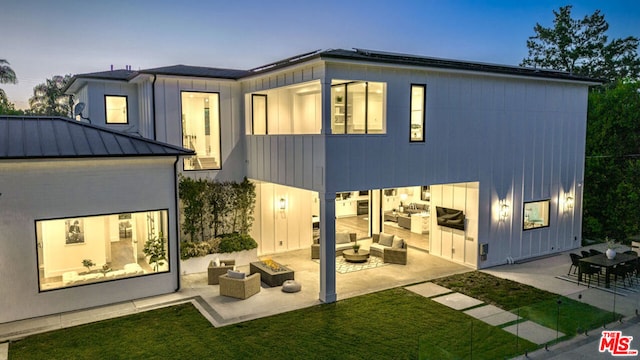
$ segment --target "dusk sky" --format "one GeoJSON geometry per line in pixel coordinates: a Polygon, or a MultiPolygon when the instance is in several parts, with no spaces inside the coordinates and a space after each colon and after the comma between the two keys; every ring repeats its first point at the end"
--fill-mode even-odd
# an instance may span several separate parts
{"type": "Polygon", "coordinates": [[[312,50],[335,48],[361,48],[471,61],[516,65],[527,55],[526,41],[537,22],[547,27],[552,26],[553,11],[566,4],[573,4],[573,18],[582,17],[600,8],[610,25],[609,37],[640,36],[640,0],[576,1],[571,2],[545,0],[529,1],[396,0],[336,1],[272,0],[268,1],[122,0],[95,1],[82,0],[3,0],[0,9],[1,59],[6,59],[17,74],[19,84],[0,84],[17,108],[26,108],[34,86],[53,76],[100,71],[131,65],[134,70],[179,64],[240,69],[248,69],[312,50]]]}

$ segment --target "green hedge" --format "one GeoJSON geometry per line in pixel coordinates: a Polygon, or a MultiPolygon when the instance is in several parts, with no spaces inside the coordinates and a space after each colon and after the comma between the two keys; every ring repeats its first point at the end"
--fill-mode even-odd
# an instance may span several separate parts
{"type": "Polygon", "coordinates": [[[219,253],[226,253],[247,250],[257,248],[258,244],[250,235],[234,233],[225,235],[220,239],[219,248],[219,253]]]}
{"type": "Polygon", "coordinates": [[[234,233],[225,235],[206,241],[199,242],[183,241],[180,244],[180,259],[185,260],[194,257],[198,257],[205,256],[209,254],[220,253],[229,253],[257,248],[257,242],[251,237],[252,236],[234,233]]]}

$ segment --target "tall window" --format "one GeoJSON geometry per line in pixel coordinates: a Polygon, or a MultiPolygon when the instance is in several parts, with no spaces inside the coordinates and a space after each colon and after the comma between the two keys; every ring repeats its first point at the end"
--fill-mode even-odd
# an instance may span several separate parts
{"type": "Polygon", "coordinates": [[[252,133],[255,135],[264,135],[268,133],[267,124],[267,95],[259,94],[252,94],[252,133]]]}
{"type": "Polygon", "coordinates": [[[411,84],[410,117],[410,142],[424,142],[425,127],[424,129],[425,120],[426,85],[421,85],[411,84]]]}
{"type": "Polygon", "coordinates": [[[337,134],[382,134],[386,132],[385,107],[385,84],[374,82],[361,82],[357,81],[332,85],[332,133],[337,134]]]}
{"type": "Polygon", "coordinates": [[[201,170],[220,169],[221,163],[220,143],[221,139],[220,134],[220,120],[219,97],[219,93],[191,92],[181,92],[182,118],[182,124],[183,146],[195,151],[197,154],[184,160],[184,170],[201,170]]]}
{"type": "Polygon", "coordinates": [[[544,201],[528,202],[524,203],[523,230],[527,230],[536,228],[547,227],[549,226],[549,200],[542,200],[544,201]]]}
{"type": "Polygon", "coordinates": [[[150,211],[94,216],[86,216],[48,220],[39,220],[35,221],[38,258],[39,290],[43,291],[113,280],[135,277],[147,274],[169,271],[169,255],[167,235],[167,210],[150,211]]]}
{"type": "Polygon", "coordinates": [[[125,96],[105,95],[105,118],[107,124],[128,124],[127,97],[125,96]]]}

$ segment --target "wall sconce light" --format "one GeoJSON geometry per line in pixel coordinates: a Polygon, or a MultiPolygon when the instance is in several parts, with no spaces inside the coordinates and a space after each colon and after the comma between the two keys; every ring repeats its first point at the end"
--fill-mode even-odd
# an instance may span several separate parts
{"type": "Polygon", "coordinates": [[[286,210],[287,202],[285,198],[283,197],[281,197],[279,201],[279,209],[282,211],[286,210]]]}
{"type": "Polygon", "coordinates": [[[565,198],[565,211],[567,211],[567,212],[572,210],[574,206],[574,200],[572,196],[568,195],[565,198]]]}
{"type": "Polygon", "coordinates": [[[508,204],[507,204],[505,200],[504,200],[500,202],[500,207],[499,220],[502,221],[506,221],[506,220],[508,217],[510,212],[510,208],[508,204]]]}

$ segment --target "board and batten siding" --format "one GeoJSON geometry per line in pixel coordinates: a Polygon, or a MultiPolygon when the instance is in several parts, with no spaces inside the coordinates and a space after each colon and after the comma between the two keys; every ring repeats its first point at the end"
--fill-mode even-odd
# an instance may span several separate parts
{"type": "MultiPolygon", "coordinates": [[[[247,135],[248,177],[255,179],[327,193],[360,189],[374,189],[443,184],[478,183],[473,195],[478,208],[476,219],[477,236],[466,235],[464,255],[449,253],[441,255],[466,264],[476,263],[467,254],[477,257],[479,243],[489,243],[488,259],[477,263],[477,267],[487,267],[507,262],[571,249],[580,246],[582,185],[583,178],[588,84],[557,80],[485,73],[364,64],[356,62],[326,62],[323,71],[312,71],[322,76],[323,131],[321,135],[247,135]],[[386,83],[386,134],[328,135],[331,122],[328,85],[335,79],[386,83]],[[409,112],[411,84],[426,84],[426,98],[425,143],[409,142],[409,112]],[[523,231],[523,202],[550,199],[550,227],[523,231]],[[510,215],[505,219],[499,219],[497,207],[501,200],[510,205],[510,215]],[[574,208],[567,212],[561,204],[566,195],[574,197],[574,208]],[[469,250],[471,236],[474,250],[469,250]]],[[[295,69],[243,82],[243,94],[293,84],[295,69]]]]}
{"type": "Polygon", "coordinates": [[[509,257],[515,260],[574,248],[580,245],[581,184],[583,180],[588,85],[559,81],[488,75],[364,67],[351,65],[328,70],[327,75],[333,77],[386,82],[387,86],[387,133],[383,135],[335,135],[326,137],[326,190],[333,191],[471,182],[479,181],[478,243],[490,243],[489,258],[478,266],[485,267],[505,263],[509,257]],[[412,83],[427,84],[426,129],[424,143],[409,143],[409,113],[410,87],[412,83]],[[551,227],[522,232],[522,202],[551,199],[551,227]],[[507,220],[507,227],[493,215],[495,204],[504,199],[510,204],[512,213],[507,220]],[[569,192],[575,199],[574,210],[567,214],[557,203],[569,192]]]}
{"type": "MultiPolygon", "coordinates": [[[[184,171],[184,175],[194,177],[212,177],[221,181],[232,180],[241,181],[245,173],[245,151],[243,139],[244,127],[242,119],[243,113],[241,103],[240,84],[232,80],[212,80],[196,78],[190,78],[158,75],[155,86],[156,108],[156,128],[157,140],[179,146],[183,146],[181,118],[181,92],[185,91],[192,92],[212,92],[219,93],[220,106],[221,160],[221,170],[184,171]]],[[[182,169],[182,163],[179,168],[182,169]]]]}
{"type": "Polygon", "coordinates": [[[158,158],[123,158],[105,160],[101,159],[0,161],[0,186],[2,190],[2,205],[0,209],[0,230],[3,246],[0,256],[0,272],[3,276],[3,288],[7,290],[0,297],[0,323],[76,310],[173,292],[178,288],[177,269],[179,257],[177,245],[176,202],[174,168],[175,157],[158,158]],[[43,292],[38,292],[38,264],[35,220],[40,220],[133,212],[168,209],[168,234],[170,265],[171,272],[43,292]]]}
{"type": "Polygon", "coordinates": [[[85,117],[89,118],[92,124],[108,127],[112,129],[129,133],[137,133],[139,130],[139,116],[140,116],[137,85],[121,81],[96,81],[92,80],[87,82],[86,88],[87,88],[86,102],[88,110],[85,110],[85,117]],[[106,124],[105,99],[105,95],[127,96],[127,108],[128,124],[106,124]]]}

